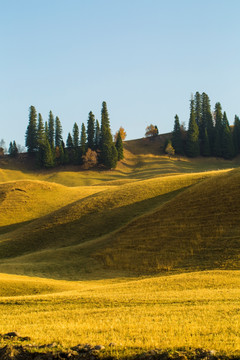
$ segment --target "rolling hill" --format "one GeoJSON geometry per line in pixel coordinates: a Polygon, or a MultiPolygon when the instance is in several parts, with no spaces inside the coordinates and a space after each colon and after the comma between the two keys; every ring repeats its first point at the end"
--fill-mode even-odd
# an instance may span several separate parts
{"type": "Polygon", "coordinates": [[[155,140],[142,139],[125,142],[125,160],[119,163],[117,169],[110,171],[81,171],[76,167],[45,171],[34,171],[17,163],[15,167],[12,159],[5,161],[0,172],[0,236],[0,271],[3,272],[66,279],[98,278],[119,275],[127,275],[156,273],[164,271],[184,271],[223,268],[234,269],[239,267],[240,252],[238,239],[240,230],[237,219],[239,212],[237,201],[239,194],[238,186],[240,175],[238,168],[238,159],[227,161],[216,159],[204,159],[170,158],[157,154],[157,148],[161,145],[155,140]]]}

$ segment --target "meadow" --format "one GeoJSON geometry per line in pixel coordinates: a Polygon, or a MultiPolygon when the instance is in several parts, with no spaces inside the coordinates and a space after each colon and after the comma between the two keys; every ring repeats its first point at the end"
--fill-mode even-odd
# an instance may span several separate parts
{"type": "MultiPolygon", "coordinates": [[[[83,171],[76,167],[45,171],[34,169],[28,165],[5,158],[0,161],[0,333],[14,331],[31,338],[31,343],[44,344],[55,342],[61,346],[68,347],[81,343],[100,344],[106,346],[106,354],[113,354],[117,357],[130,355],[154,348],[209,348],[232,355],[240,354],[239,315],[240,291],[240,248],[239,203],[240,187],[239,157],[234,160],[171,158],[157,154],[159,144],[143,140],[125,142],[125,158],[114,171],[83,171]],[[109,347],[109,343],[115,343],[114,349],[109,347]]],[[[2,338],[0,344],[6,344],[2,338]]]]}

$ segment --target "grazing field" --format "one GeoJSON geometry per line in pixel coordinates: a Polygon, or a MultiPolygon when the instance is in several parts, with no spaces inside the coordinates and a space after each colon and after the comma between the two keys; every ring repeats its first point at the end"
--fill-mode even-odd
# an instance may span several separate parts
{"type": "Polygon", "coordinates": [[[239,320],[240,286],[240,234],[239,215],[240,181],[239,158],[232,161],[198,158],[193,160],[173,158],[157,154],[159,144],[146,139],[125,142],[125,159],[112,171],[84,171],[77,167],[69,167],[48,171],[34,170],[30,162],[25,164],[6,158],[0,160],[0,334],[16,330],[24,336],[30,336],[35,344],[56,342],[66,347],[82,343],[103,344],[110,353],[114,350],[107,347],[109,343],[115,343],[114,354],[131,354],[152,348],[203,347],[232,354],[240,352],[239,320]]]}

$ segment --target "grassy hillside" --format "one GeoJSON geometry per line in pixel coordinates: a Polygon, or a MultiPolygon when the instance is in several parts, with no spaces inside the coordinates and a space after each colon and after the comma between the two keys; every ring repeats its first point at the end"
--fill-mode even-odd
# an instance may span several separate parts
{"type": "Polygon", "coordinates": [[[240,290],[240,271],[213,271],[148,278],[108,280],[79,282],[67,282],[12,276],[0,275],[0,333],[5,333],[11,330],[17,331],[23,336],[31,336],[31,343],[44,344],[55,342],[64,346],[71,346],[81,343],[100,344],[106,346],[106,353],[117,357],[154,348],[199,347],[224,351],[229,355],[239,353],[239,312],[240,290]],[[10,292],[3,290],[8,281],[10,292]],[[117,344],[113,349],[107,346],[111,343],[117,344]]]}

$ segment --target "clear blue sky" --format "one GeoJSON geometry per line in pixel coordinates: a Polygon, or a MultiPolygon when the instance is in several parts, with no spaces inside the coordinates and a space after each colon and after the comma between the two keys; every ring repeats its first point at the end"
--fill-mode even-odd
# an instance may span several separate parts
{"type": "Polygon", "coordinates": [[[172,131],[175,113],[179,115],[181,121],[189,122],[189,100],[192,93],[205,91],[210,96],[212,108],[216,102],[220,101],[228,116],[229,122],[233,124],[234,114],[240,114],[240,1],[236,0],[50,0],[0,0],[0,42],[1,46],[0,67],[0,139],[4,138],[8,144],[14,139],[23,146],[25,132],[28,122],[29,105],[34,105],[46,121],[50,110],[60,117],[64,131],[64,140],[76,121],[79,125],[86,120],[91,109],[99,120],[102,101],[107,102],[113,134],[121,125],[127,130],[127,140],[144,136],[146,126],[152,123],[158,126],[160,133],[172,131]]]}

